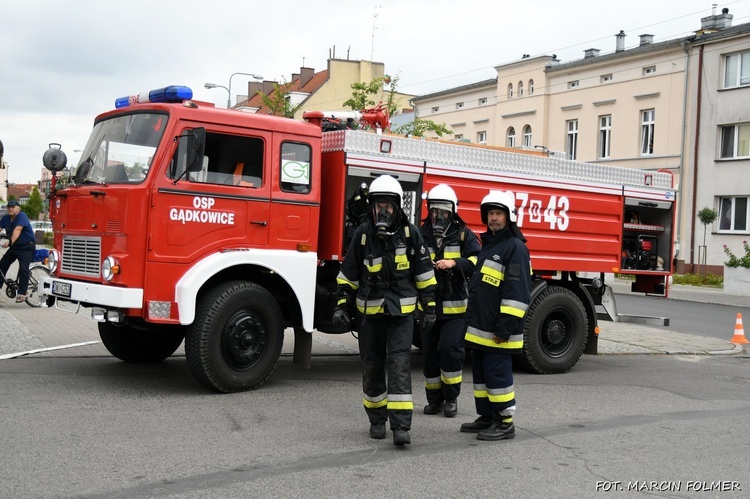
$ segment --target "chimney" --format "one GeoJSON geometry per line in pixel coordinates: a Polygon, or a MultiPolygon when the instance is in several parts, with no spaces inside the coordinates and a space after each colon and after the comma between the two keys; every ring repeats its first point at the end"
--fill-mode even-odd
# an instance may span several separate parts
{"type": "Polygon", "coordinates": [[[620,32],[614,36],[616,36],[616,52],[621,52],[625,50],[625,39],[626,35],[624,31],[625,30],[620,30],[620,32]]]}
{"type": "Polygon", "coordinates": [[[314,68],[309,68],[303,67],[299,70],[301,71],[300,78],[299,88],[301,89],[311,80],[314,75],[314,68]]]}
{"type": "Polygon", "coordinates": [[[248,100],[253,98],[257,93],[257,92],[262,90],[263,86],[262,82],[256,81],[249,81],[248,84],[248,100]]]}
{"type": "Polygon", "coordinates": [[[589,49],[584,50],[585,58],[589,58],[598,56],[601,49],[591,48],[589,49]]]}
{"type": "Polygon", "coordinates": [[[295,81],[299,80],[300,76],[300,74],[298,73],[292,73],[291,75],[291,79],[290,83],[294,83],[295,81]]]}
{"type": "Polygon", "coordinates": [[[640,42],[639,46],[653,44],[653,41],[654,35],[650,34],[641,34],[640,37],[640,42]]]}
{"type": "Polygon", "coordinates": [[[274,83],[276,82],[272,81],[264,80],[262,83],[262,90],[265,95],[270,95],[272,91],[273,93],[274,87],[274,83]]]}
{"type": "Polygon", "coordinates": [[[713,14],[707,17],[701,18],[701,30],[722,30],[731,27],[732,23],[733,15],[729,14],[729,8],[723,8],[721,14],[717,15],[713,14]]]}

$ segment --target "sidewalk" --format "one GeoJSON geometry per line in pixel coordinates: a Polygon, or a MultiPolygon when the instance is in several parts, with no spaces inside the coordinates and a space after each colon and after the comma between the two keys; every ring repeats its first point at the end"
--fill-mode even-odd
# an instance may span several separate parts
{"type": "MultiPolygon", "coordinates": [[[[0,297],[0,359],[13,357],[17,354],[37,350],[43,350],[30,355],[83,356],[110,356],[100,341],[96,323],[90,321],[87,309],[78,314],[56,309],[34,309],[23,303],[17,304],[8,298],[2,289],[0,297]]],[[[730,342],[732,332],[728,331],[726,340],[676,332],[637,324],[599,321],[600,332],[599,345],[599,354],[607,355],[628,354],[692,354],[705,355],[742,353],[743,345],[736,345],[730,342]]],[[[722,289],[675,285],[670,288],[668,299],[720,304],[742,307],[750,306],[750,297],[740,297],[724,295],[722,289]]],[[[326,354],[357,353],[356,344],[349,335],[330,335],[316,334],[313,349],[313,354],[326,354]]],[[[607,283],[612,286],[615,294],[629,294],[630,282],[608,278],[607,283]]],[[[283,353],[291,353],[293,346],[293,334],[286,337],[283,353]]],[[[176,354],[185,354],[181,347],[176,354]]]]}

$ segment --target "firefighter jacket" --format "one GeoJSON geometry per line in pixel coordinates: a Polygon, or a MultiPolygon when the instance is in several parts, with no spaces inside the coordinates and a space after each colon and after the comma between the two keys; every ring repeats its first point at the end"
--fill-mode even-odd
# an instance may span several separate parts
{"type": "Polygon", "coordinates": [[[481,248],[477,236],[458,219],[453,218],[439,244],[433,232],[432,222],[427,218],[420,230],[429,251],[431,260],[436,262],[442,259],[456,261],[456,266],[447,270],[435,269],[437,284],[436,299],[437,319],[460,317],[466,313],[468,302],[468,281],[473,273],[479,252],[481,248]]]}
{"type": "Polygon", "coordinates": [[[509,228],[496,234],[489,231],[482,234],[482,249],[479,254],[475,270],[470,282],[470,292],[465,339],[469,347],[485,350],[512,353],[521,353],[523,346],[523,334],[525,317],[530,301],[531,268],[529,252],[522,240],[514,236],[513,232],[509,228]],[[493,336],[507,341],[496,343],[493,336]]]}
{"type": "Polygon", "coordinates": [[[337,278],[338,306],[351,305],[353,299],[358,312],[367,316],[377,316],[381,315],[400,316],[414,313],[417,307],[417,300],[421,306],[435,306],[434,298],[436,283],[433,266],[419,230],[402,216],[401,226],[395,233],[383,238],[379,237],[371,222],[366,222],[356,229],[337,278]]]}

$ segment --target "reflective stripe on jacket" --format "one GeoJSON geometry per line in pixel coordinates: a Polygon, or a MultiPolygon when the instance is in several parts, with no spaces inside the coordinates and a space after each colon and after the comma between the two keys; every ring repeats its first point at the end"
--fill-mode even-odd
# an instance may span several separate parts
{"type": "Polygon", "coordinates": [[[438,285],[436,294],[437,316],[440,320],[443,316],[457,317],[465,314],[468,306],[468,279],[472,276],[481,247],[478,239],[474,232],[464,225],[452,220],[438,246],[433,232],[432,223],[429,217],[419,229],[430,252],[431,261],[435,262],[448,259],[456,261],[456,267],[446,271],[436,270],[435,273],[438,285]]]}
{"type": "Polygon", "coordinates": [[[394,234],[380,239],[370,223],[366,222],[357,228],[337,278],[339,305],[353,299],[359,312],[366,315],[376,315],[385,314],[393,316],[412,314],[416,309],[418,300],[421,305],[434,304],[434,294],[437,283],[431,261],[423,240],[415,226],[407,222],[394,234]]]}
{"type": "Polygon", "coordinates": [[[470,347],[487,350],[498,350],[510,353],[520,353],[523,348],[523,334],[525,318],[530,302],[531,268],[528,249],[522,241],[512,235],[511,231],[506,230],[496,234],[488,232],[482,234],[482,246],[470,284],[469,308],[467,314],[468,327],[464,338],[470,347]],[[494,342],[494,336],[504,340],[500,343],[494,342]]]}

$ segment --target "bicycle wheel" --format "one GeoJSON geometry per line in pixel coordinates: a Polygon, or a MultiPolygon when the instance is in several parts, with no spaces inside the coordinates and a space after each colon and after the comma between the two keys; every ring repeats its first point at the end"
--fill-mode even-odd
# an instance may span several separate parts
{"type": "Polygon", "coordinates": [[[50,272],[48,268],[42,265],[35,265],[30,268],[30,275],[27,293],[26,303],[32,307],[39,307],[44,304],[44,299],[41,293],[42,283],[45,277],[49,276],[50,272]]]}

